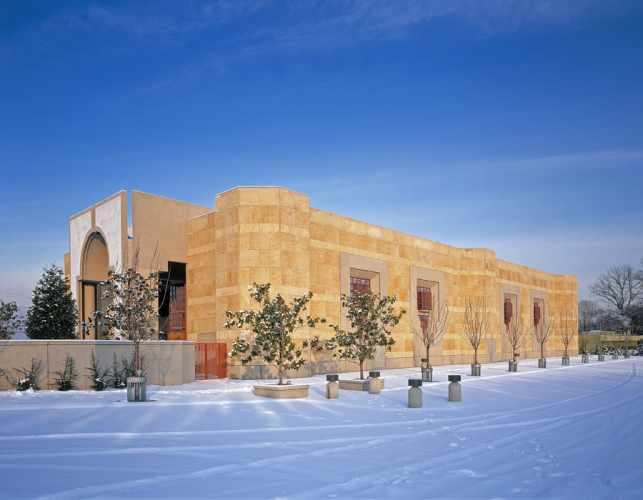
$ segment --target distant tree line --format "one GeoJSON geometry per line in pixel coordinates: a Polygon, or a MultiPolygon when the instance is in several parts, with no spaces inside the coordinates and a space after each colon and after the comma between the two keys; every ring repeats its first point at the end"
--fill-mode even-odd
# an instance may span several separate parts
{"type": "MultiPolygon", "coordinates": [[[[606,272],[600,275],[596,282],[591,285],[590,289],[593,299],[579,301],[579,331],[601,330],[624,331],[629,329],[632,334],[643,334],[643,269],[636,269],[628,265],[610,267],[606,272]]],[[[643,266],[643,258],[640,265],[643,266]]]]}

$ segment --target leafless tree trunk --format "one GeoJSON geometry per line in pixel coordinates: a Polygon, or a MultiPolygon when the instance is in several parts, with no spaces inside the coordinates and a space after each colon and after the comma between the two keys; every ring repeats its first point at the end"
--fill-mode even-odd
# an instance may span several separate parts
{"type": "Polygon", "coordinates": [[[549,316],[545,316],[534,329],[533,332],[534,337],[540,348],[540,358],[545,360],[545,347],[553,332],[553,324],[551,319],[549,316]]]}
{"type": "Polygon", "coordinates": [[[506,326],[504,330],[504,334],[511,348],[512,352],[512,361],[515,363],[520,354],[520,348],[522,339],[524,332],[521,322],[517,314],[511,319],[510,323],[506,326]]]}
{"type": "Polygon", "coordinates": [[[586,332],[596,328],[599,319],[600,309],[594,301],[588,300],[581,300],[578,307],[579,327],[579,332],[586,332]]]}
{"type": "Polygon", "coordinates": [[[416,335],[422,343],[425,348],[426,356],[426,368],[430,368],[430,349],[441,342],[446,332],[449,313],[448,305],[445,303],[434,311],[429,314],[427,322],[421,326],[420,330],[415,332],[416,335]]]}
{"type": "Polygon", "coordinates": [[[559,334],[564,350],[564,356],[562,357],[569,358],[568,350],[569,346],[573,340],[577,333],[574,327],[574,321],[572,317],[567,312],[561,317],[560,324],[560,330],[559,334]]]}
{"type": "Polygon", "coordinates": [[[472,347],[474,352],[473,364],[478,366],[478,351],[483,339],[486,337],[487,329],[487,306],[485,297],[465,297],[464,328],[464,335],[472,347]]]}

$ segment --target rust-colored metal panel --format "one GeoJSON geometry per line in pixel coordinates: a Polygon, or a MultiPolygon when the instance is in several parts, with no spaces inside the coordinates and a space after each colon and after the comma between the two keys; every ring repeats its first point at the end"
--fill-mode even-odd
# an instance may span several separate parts
{"type": "Polygon", "coordinates": [[[227,349],[225,343],[215,342],[199,342],[195,344],[196,378],[201,380],[205,379],[220,378],[227,378],[227,349]]]}

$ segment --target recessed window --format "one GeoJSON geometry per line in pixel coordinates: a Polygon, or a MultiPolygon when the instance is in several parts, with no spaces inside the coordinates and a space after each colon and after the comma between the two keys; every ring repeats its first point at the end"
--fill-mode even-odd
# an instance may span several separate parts
{"type": "Polygon", "coordinates": [[[352,276],[350,278],[350,294],[357,293],[371,293],[371,281],[369,278],[365,278],[352,276]]]}
{"type": "Polygon", "coordinates": [[[537,302],[534,303],[533,316],[534,325],[536,328],[540,324],[542,317],[542,309],[541,305],[537,302]]]}
{"type": "Polygon", "coordinates": [[[504,321],[505,325],[509,325],[511,322],[513,315],[513,305],[511,299],[508,297],[506,297],[504,303],[504,321]]]}
{"type": "Polygon", "coordinates": [[[169,289],[170,295],[169,322],[171,331],[180,331],[185,330],[185,286],[181,286],[171,285],[169,289]]]}
{"type": "Polygon", "coordinates": [[[417,308],[419,312],[428,312],[433,309],[432,292],[430,287],[422,286],[417,286],[417,308]]]}

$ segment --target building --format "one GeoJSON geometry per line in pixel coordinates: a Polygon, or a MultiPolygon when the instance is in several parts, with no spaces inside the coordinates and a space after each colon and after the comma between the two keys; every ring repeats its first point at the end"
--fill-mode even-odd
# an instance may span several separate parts
{"type": "MultiPolygon", "coordinates": [[[[501,333],[505,322],[519,314],[529,332],[543,317],[577,316],[577,282],[575,276],[551,274],[498,259],[492,250],[479,248],[458,248],[363,222],[311,207],[308,196],[280,187],[240,187],[218,194],[213,208],[176,201],[144,193],[122,191],[72,216],[69,222],[70,250],[65,256],[65,268],[83,319],[101,307],[99,290],[108,270],[136,260],[141,271],[160,270],[159,328],[162,338],[225,342],[228,346],[240,332],[224,329],[225,312],[251,306],[247,289],[254,282],[271,282],[274,290],[288,296],[314,292],[310,313],[327,318],[329,323],[343,323],[339,295],[358,288],[398,297],[400,306],[407,311],[394,333],[396,343],[390,352],[380,353],[372,365],[379,367],[417,367],[423,353],[415,333],[420,327],[421,316],[446,301],[450,310],[448,332],[435,354],[435,364],[469,362],[472,350],[462,335],[465,296],[485,296],[488,306],[489,333],[481,348],[482,361],[507,360],[509,351],[501,333]]],[[[352,368],[346,365],[333,366],[329,358],[312,358],[313,371],[352,368]]],[[[231,376],[260,376],[262,367],[239,367],[232,361],[231,376]]],[[[522,357],[537,357],[537,346],[528,334],[521,350],[522,357]]],[[[556,336],[548,343],[548,354],[557,356],[563,350],[556,336]]],[[[85,338],[101,338],[101,330],[78,331],[85,338]]],[[[326,325],[313,332],[323,338],[332,334],[326,325]]],[[[312,334],[306,327],[297,333],[302,340],[312,334]]]]}

